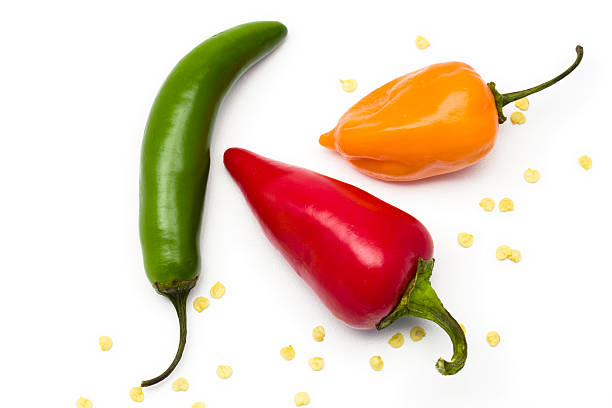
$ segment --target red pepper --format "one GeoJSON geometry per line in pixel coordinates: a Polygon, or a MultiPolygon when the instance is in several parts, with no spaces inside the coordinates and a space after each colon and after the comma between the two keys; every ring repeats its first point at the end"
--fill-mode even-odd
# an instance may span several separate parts
{"type": "Polygon", "coordinates": [[[231,148],[224,153],[225,166],[240,187],[266,234],[298,273],[315,292],[332,313],[351,327],[362,329],[384,328],[400,317],[411,315],[429,319],[441,326],[449,335],[453,343],[453,359],[449,362],[440,359],[436,365],[441,374],[454,374],[463,367],[467,354],[467,344],[461,327],[444,308],[429,283],[433,265],[433,242],[426,228],[414,217],[356,187],[311,171],[270,160],[243,149],[231,148]]]}

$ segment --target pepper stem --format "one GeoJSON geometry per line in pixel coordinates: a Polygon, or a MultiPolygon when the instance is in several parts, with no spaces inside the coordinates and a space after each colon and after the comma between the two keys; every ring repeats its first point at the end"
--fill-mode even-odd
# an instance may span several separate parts
{"type": "Polygon", "coordinates": [[[444,375],[453,375],[462,369],[465,364],[467,356],[467,344],[465,336],[461,327],[445,308],[430,284],[430,279],[433,270],[434,260],[424,260],[419,257],[416,276],[409,284],[397,307],[376,326],[378,330],[383,329],[401,317],[414,316],[430,320],[440,326],[449,336],[453,345],[453,355],[451,361],[447,361],[441,358],[436,363],[437,370],[444,375]]]}
{"type": "Polygon", "coordinates": [[[577,57],[573,64],[565,71],[556,77],[546,82],[534,87],[520,91],[503,94],[501,94],[496,90],[494,81],[487,84],[493,94],[498,112],[499,123],[502,124],[507,119],[503,114],[502,108],[506,105],[517,100],[547,88],[569,75],[580,63],[583,57],[583,47],[577,44],[576,49],[577,57]]]}
{"type": "Polygon", "coordinates": [[[190,291],[195,285],[197,278],[186,281],[175,281],[163,283],[154,282],[153,286],[158,293],[168,298],[172,303],[176,310],[179,322],[180,331],[179,344],[175,357],[169,367],[160,375],[152,379],[141,382],[141,387],[147,387],[159,383],[171,374],[178,364],[182,356],[186,343],[187,330],[186,317],[186,310],[187,298],[190,291]]]}

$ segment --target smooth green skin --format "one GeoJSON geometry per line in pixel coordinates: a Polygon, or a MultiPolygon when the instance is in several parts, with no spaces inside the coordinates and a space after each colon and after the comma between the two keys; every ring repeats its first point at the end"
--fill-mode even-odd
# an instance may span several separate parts
{"type": "Polygon", "coordinates": [[[195,286],[199,273],[199,234],[207,180],[210,164],[210,137],[216,113],[226,92],[241,74],[273,50],[287,34],[286,26],[278,22],[254,22],[237,26],[212,37],[195,48],[176,65],[159,91],[149,116],[142,146],[140,188],[140,236],[146,274],[157,292],[167,297],[176,309],[180,327],[179,347],[170,366],[160,376],[141,382],[143,387],[158,383],[170,375],[180,360],[186,344],[186,304],[189,291],[195,286]]]}
{"type": "Polygon", "coordinates": [[[216,112],[225,93],[232,84],[242,73],[275,48],[286,35],[287,28],[279,22],[254,22],[241,25],[218,34],[199,45],[179,62],[168,77],[159,92],[151,110],[145,132],[142,148],[140,190],[140,236],[147,278],[153,283],[163,283],[178,280],[191,280],[199,276],[199,260],[198,241],[210,159],[209,149],[211,132],[216,112]]]}

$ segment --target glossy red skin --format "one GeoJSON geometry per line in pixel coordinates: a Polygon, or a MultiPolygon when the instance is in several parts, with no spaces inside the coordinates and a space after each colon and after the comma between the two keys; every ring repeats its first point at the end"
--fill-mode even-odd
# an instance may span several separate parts
{"type": "Polygon", "coordinates": [[[433,252],[433,242],[426,228],[412,216],[356,187],[311,171],[270,160],[243,149],[231,148],[224,153],[225,166],[240,187],[266,234],[301,277],[315,292],[332,313],[351,327],[370,330],[394,309],[410,280],[415,276],[418,258],[431,259],[433,252]]]}

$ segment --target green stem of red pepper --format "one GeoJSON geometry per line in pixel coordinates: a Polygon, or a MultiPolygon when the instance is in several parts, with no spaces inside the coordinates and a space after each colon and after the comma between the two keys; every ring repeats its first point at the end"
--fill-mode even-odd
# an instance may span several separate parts
{"type": "Polygon", "coordinates": [[[430,284],[430,279],[433,270],[434,260],[425,260],[419,258],[416,276],[409,284],[397,307],[376,326],[378,330],[383,329],[399,318],[409,316],[415,316],[429,320],[440,326],[449,336],[453,344],[453,355],[451,360],[447,361],[441,358],[436,363],[437,370],[444,375],[453,375],[463,368],[467,357],[467,344],[465,336],[461,327],[445,308],[430,284]]]}
{"type": "Polygon", "coordinates": [[[517,100],[545,89],[558,82],[572,72],[580,63],[583,57],[583,47],[577,44],[576,49],[577,57],[573,64],[565,71],[556,77],[546,82],[534,87],[520,91],[503,94],[501,94],[496,90],[494,81],[487,84],[493,93],[498,112],[499,122],[500,124],[505,122],[506,118],[503,113],[502,108],[506,105],[517,100]]]}

